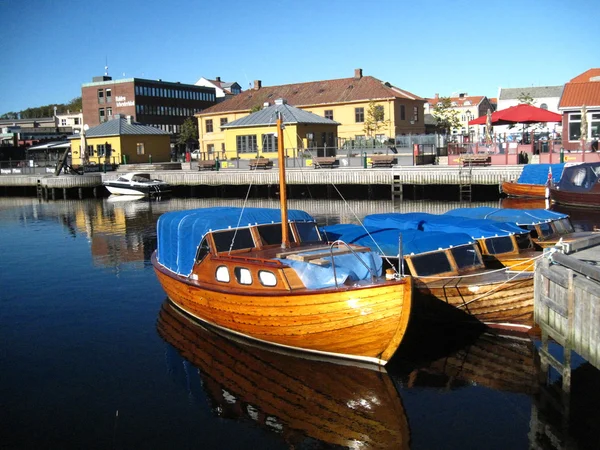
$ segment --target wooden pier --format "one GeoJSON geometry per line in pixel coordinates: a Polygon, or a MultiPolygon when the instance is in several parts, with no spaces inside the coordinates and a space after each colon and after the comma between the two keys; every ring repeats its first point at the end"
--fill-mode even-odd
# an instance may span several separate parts
{"type": "Polygon", "coordinates": [[[534,282],[534,319],[542,331],[542,346],[540,353],[543,369],[550,365],[562,374],[564,387],[567,391],[570,383],[570,352],[574,351],[600,370],[600,233],[591,237],[559,245],[549,251],[547,255],[536,262],[534,282]],[[564,350],[562,363],[548,352],[548,341],[549,337],[560,344],[564,350]]]}
{"type": "MultiPolygon", "coordinates": [[[[391,168],[368,168],[342,167],[329,170],[314,170],[310,168],[292,168],[287,171],[287,185],[292,186],[312,186],[316,185],[329,186],[351,185],[360,186],[389,186],[391,198],[403,198],[404,186],[414,186],[453,185],[459,187],[462,199],[470,200],[471,185],[499,185],[503,180],[517,178],[522,170],[522,166],[478,167],[469,169],[447,166],[395,166],[391,168]]],[[[278,170],[254,170],[224,169],[211,171],[187,170],[154,170],[150,168],[135,167],[139,171],[148,171],[154,177],[165,181],[175,187],[224,186],[278,186],[278,170]]],[[[102,181],[116,178],[123,169],[118,172],[98,173],[88,173],[83,175],[15,174],[0,176],[0,188],[35,188],[46,195],[57,196],[57,191],[77,189],[80,193],[84,189],[96,189],[102,186],[102,181]]]]}

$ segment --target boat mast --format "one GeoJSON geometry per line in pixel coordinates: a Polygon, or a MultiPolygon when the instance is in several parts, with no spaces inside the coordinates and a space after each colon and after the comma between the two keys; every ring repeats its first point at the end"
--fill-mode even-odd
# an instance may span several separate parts
{"type": "Polygon", "coordinates": [[[279,171],[280,199],[282,230],[282,239],[281,248],[290,248],[290,243],[288,229],[287,195],[285,172],[284,144],[283,136],[282,113],[278,111],[277,120],[277,131],[278,153],[279,171]]]}

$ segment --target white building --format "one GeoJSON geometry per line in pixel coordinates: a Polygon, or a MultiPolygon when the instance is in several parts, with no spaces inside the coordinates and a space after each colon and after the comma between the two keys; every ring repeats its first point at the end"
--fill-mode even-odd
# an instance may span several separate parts
{"type": "Polygon", "coordinates": [[[216,94],[217,102],[220,102],[230,97],[238,94],[242,92],[241,87],[237,82],[223,82],[219,76],[214,80],[207,79],[202,76],[194,85],[215,88],[216,94]]]}
{"type": "Polygon", "coordinates": [[[83,127],[83,112],[73,113],[67,111],[67,113],[55,114],[56,126],[59,127],[71,127],[73,134],[79,134],[83,127]]]}

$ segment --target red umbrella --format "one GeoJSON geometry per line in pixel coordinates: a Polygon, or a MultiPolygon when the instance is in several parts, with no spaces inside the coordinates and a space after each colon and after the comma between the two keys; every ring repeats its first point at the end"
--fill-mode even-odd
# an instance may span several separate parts
{"type": "MultiPolygon", "coordinates": [[[[553,122],[561,122],[563,117],[559,114],[527,104],[520,104],[503,110],[494,112],[492,115],[492,125],[503,125],[519,123],[525,124],[528,123],[553,122]]],[[[482,116],[467,123],[470,125],[482,125],[486,124],[486,116],[482,116]]]]}

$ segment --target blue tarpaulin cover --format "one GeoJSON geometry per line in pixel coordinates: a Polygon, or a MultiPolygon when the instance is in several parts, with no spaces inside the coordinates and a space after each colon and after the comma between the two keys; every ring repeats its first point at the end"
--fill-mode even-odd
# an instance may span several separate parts
{"type": "Polygon", "coordinates": [[[426,232],[414,230],[401,231],[397,229],[371,227],[365,227],[354,224],[339,224],[322,227],[327,239],[331,241],[339,239],[347,243],[365,246],[383,256],[398,257],[399,253],[399,242],[402,241],[402,251],[403,255],[423,253],[473,243],[473,239],[468,235],[463,233],[426,232]]]}
{"type": "Polygon", "coordinates": [[[523,170],[517,182],[523,184],[528,184],[545,185],[547,181],[549,169],[552,171],[552,179],[554,183],[558,183],[561,177],[565,164],[561,163],[559,164],[528,164],[523,167],[523,170]]]}
{"type": "Polygon", "coordinates": [[[485,207],[475,207],[473,208],[459,208],[451,210],[444,214],[448,215],[483,219],[487,219],[502,222],[510,222],[519,225],[533,225],[543,223],[568,217],[568,215],[562,213],[540,209],[517,209],[485,207]]]}
{"type": "MultiPolygon", "coordinates": [[[[204,236],[210,231],[223,230],[257,224],[281,223],[281,213],[280,209],[254,208],[221,207],[216,207],[170,212],[160,215],[157,224],[157,259],[159,263],[168,269],[180,275],[188,276],[192,270],[198,248],[204,236]]],[[[301,222],[312,222],[316,221],[308,213],[298,210],[288,210],[288,221],[301,222]]]]}
{"type": "Polygon", "coordinates": [[[527,233],[528,231],[521,229],[513,223],[502,222],[498,222],[491,220],[462,217],[447,215],[439,215],[424,213],[384,213],[382,214],[375,214],[366,216],[363,222],[365,226],[372,226],[380,228],[394,228],[400,230],[418,230],[430,232],[433,231],[449,233],[466,233],[474,239],[505,236],[527,233]]]}

